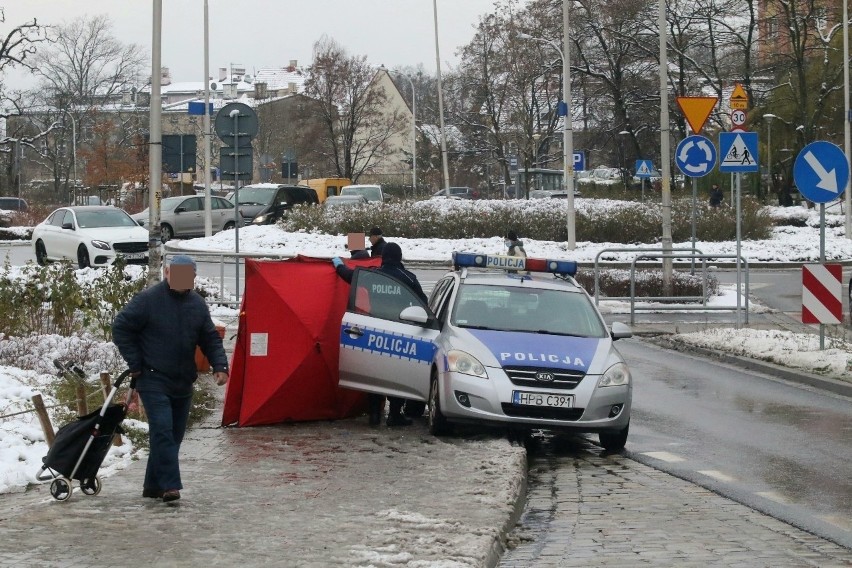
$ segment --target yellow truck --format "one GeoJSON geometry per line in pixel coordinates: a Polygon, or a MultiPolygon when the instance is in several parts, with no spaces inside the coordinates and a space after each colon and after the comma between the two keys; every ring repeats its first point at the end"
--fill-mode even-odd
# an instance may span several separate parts
{"type": "Polygon", "coordinates": [[[314,189],[317,195],[319,202],[323,203],[328,196],[339,195],[341,188],[352,183],[350,179],[344,178],[314,178],[299,181],[301,185],[305,185],[314,189]]]}

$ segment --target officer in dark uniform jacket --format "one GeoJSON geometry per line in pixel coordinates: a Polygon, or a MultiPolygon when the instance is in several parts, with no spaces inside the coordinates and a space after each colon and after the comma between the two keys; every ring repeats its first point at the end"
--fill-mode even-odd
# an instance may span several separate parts
{"type": "Polygon", "coordinates": [[[368,237],[371,243],[370,254],[371,257],[382,257],[384,248],[387,243],[384,239],[382,229],[378,227],[373,227],[369,232],[368,237]]]}
{"type": "MultiPolygon", "coordinates": [[[[400,246],[393,242],[385,243],[382,238],[383,249],[381,266],[375,270],[392,276],[404,283],[426,304],[428,300],[416,276],[411,272],[405,269],[402,263],[402,252],[400,246]]],[[[389,415],[387,421],[387,426],[404,426],[409,425],[413,422],[403,414],[403,407],[406,399],[389,396],[389,415]]],[[[370,394],[368,400],[369,404],[370,424],[375,426],[379,423],[384,403],[384,396],[380,395],[370,394]]],[[[354,270],[345,266],[339,257],[334,257],[332,261],[339,276],[351,284],[354,270]]],[[[372,250],[375,250],[375,242],[372,250]]]]}

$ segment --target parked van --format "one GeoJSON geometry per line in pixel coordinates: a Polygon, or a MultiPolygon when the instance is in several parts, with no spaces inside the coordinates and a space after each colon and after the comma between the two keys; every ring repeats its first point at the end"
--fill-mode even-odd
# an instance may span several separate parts
{"type": "Polygon", "coordinates": [[[319,203],[323,203],[327,197],[332,196],[340,195],[340,192],[343,187],[351,184],[351,180],[347,178],[315,178],[313,179],[301,180],[300,185],[306,185],[314,190],[318,196],[319,203]]]}
{"type": "Polygon", "coordinates": [[[348,185],[342,188],[340,195],[361,195],[366,198],[369,202],[383,203],[386,200],[380,185],[374,185],[366,184],[364,185],[348,185]]]}
{"type": "Polygon", "coordinates": [[[259,183],[245,186],[239,189],[237,205],[246,225],[253,224],[258,225],[273,224],[286,215],[286,211],[296,205],[307,204],[318,204],[318,199],[315,191],[310,187],[268,183],[259,183]]]}

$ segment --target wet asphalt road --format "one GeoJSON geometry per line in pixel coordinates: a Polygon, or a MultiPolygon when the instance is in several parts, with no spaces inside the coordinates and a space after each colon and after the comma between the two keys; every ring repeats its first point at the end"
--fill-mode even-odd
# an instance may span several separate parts
{"type": "Polygon", "coordinates": [[[619,349],[630,364],[635,383],[633,415],[627,455],[633,459],[691,481],[799,527],[852,548],[852,483],[849,466],[852,455],[852,403],[849,399],[700,357],[661,349],[635,340],[619,342],[619,349]]]}

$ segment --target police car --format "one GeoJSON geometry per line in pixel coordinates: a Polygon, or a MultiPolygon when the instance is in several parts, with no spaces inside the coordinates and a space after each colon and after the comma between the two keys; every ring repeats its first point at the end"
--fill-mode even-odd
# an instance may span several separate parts
{"type": "Polygon", "coordinates": [[[587,293],[574,279],[576,262],[463,253],[453,253],[454,269],[436,283],[427,306],[401,282],[379,271],[356,269],[340,334],[340,386],[428,403],[428,427],[434,435],[450,434],[454,423],[470,422],[502,425],[514,429],[557,429],[596,433],[605,450],[619,450],[625,446],[629,428],[633,384],[629,369],[612,342],[632,336],[629,327],[616,321],[609,329],[587,293]]]}

